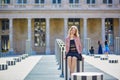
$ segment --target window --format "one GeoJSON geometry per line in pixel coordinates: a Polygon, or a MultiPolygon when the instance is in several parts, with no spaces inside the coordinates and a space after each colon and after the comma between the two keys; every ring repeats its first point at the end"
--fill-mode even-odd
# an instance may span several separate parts
{"type": "Polygon", "coordinates": [[[10,0],[0,0],[0,4],[10,4],[10,0]]]}
{"type": "Polygon", "coordinates": [[[95,4],[95,0],[87,0],[87,4],[95,4]]]}
{"type": "Polygon", "coordinates": [[[2,28],[3,32],[4,30],[8,30],[9,28],[9,20],[2,20],[2,28]]]}
{"type": "Polygon", "coordinates": [[[106,4],[107,2],[107,0],[103,0],[103,3],[106,4]]]}
{"type": "Polygon", "coordinates": [[[17,3],[22,4],[26,4],[27,2],[27,0],[17,0],[17,3]]]}
{"type": "Polygon", "coordinates": [[[103,3],[106,4],[112,4],[114,2],[111,0],[103,0],[103,3]]]}
{"type": "Polygon", "coordinates": [[[1,46],[2,52],[7,52],[9,49],[9,35],[1,35],[1,46]]]}
{"type": "Polygon", "coordinates": [[[73,0],[69,0],[69,3],[73,3],[73,0]]]}
{"type": "Polygon", "coordinates": [[[69,0],[70,5],[71,4],[75,3],[79,3],[79,0],[69,0]]]}
{"type": "Polygon", "coordinates": [[[72,8],[79,8],[81,6],[80,1],[81,0],[69,0],[69,7],[72,8]]]}
{"type": "Polygon", "coordinates": [[[52,0],[52,3],[55,4],[61,4],[61,0],[52,0]]]}
{"type": "Polygon", "coordinates": [[[112,0],[108,0],[108,3],[111,4],[112,4],[112,0]]]}
{"type": "Polygon", "coordinates": [[[110,46],[112,46],[114,42],[113,39],[114,41],[113,37],[114,33],[113,35],[114,32],[113,27],[113,19],[112,18],[109,18],[105,19],[105,39],[108,40],[110,46]]]}
{"type": "Polygon", "coordinates": [[[44,18],[40,19],[35,19],[34,22],[35,23],[34,26],[34,45],[37,47],[45,47],[45,40],[46,26],[46,22],[44,18]]]}
{"type": "Polygon", "coordinates": [[[38,3],[44,4],[46,2],[43,0],[35,0],[35,3],[40,4],[38,3]]]}

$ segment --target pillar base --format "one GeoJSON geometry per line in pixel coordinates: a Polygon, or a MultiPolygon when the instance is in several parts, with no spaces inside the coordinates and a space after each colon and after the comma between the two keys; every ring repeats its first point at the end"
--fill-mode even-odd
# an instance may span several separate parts
{"type": "Polygon", "coordinates": [[[49,55],[50,53],[50,48],[46,48],[46,55],[49,55]]]}
{"type": "Polygon", "coordinates": [[[14,50],[12,48],[9,50],[9,54],[14,54],[14,50]]]}
{"type": "Polygon", "coordinates": [[[11,52],[13,52],[14,51],[12,47],[11,49],[8,50],[11,52]]]}

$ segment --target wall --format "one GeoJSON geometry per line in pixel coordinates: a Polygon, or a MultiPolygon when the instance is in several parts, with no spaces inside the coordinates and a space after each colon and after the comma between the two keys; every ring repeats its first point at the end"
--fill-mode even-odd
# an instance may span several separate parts
{"type": "Polygon", "coordinates": [[[27,39],[27,35],[28,31],[27,27],[28,29],[27,24],[27,19],[14,19],[13,22],[13,43],[14,47],[13,45],[15,51],[20,53],[24,51],[25,51],[25,42],[27,39]]]}
{"type": "Polygon", "coordinates": [[[50,48],[52,53],[54,53],[55,43],[55,39],[59,38],[60,39],[64,40],[64,20],[59,18],[60,19],[54,18],[52,19],[50,19],[50,48]]]}
{"type": "Polygon", "coordinates": [[[89,39],[90,37],[91,40],[91,47],[92,45],[95,49],[96,54],[97,53],[98,47],[98,40],[100,40],[101,42],[102,38],[102,34],[101,36],[102,29],[101,25],[102,27],[101,23],[101,19],[90,18],[89,20],[88,18],[87,25],[87,29],[88,35],[87,33],[89,39]]]}

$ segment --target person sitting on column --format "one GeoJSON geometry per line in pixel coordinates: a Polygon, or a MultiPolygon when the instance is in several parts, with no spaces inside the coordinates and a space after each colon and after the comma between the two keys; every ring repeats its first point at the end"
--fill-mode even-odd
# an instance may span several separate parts
{"type": "Polygon", "coordinates": [[[82,46],[80,38],[78,32],[78,28],[75,26],[71,26],[71,27],[68,32],[68,36],[67,36],[66,40],[65,44],[66,42],[65,48],[66,46],[66,58],[68,62],[67,61],[70,71],[70,77],[73,72],[74,72],[76,65],[77,61],[76,63],[77,59],[82,60],[82,52],[81,54],[82,50],[82,46]]]}
{"type": "Polygon", "coordinates": [[[91,48],[89,51],[91,56],[95,55],[94,54],[94,49],[92,45],[91,48]]]}

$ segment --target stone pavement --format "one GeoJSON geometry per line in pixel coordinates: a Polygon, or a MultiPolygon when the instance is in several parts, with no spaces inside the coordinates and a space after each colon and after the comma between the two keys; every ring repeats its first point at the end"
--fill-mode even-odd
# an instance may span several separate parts
{"type": "Polygon", "coordinates": [[[88,63],[86,61],[84,65],[85,67],[84,71],[87,72],[102,72],[103,74],[103,80],[118,80],[118,79],[112,76],[101,70],[97,68],[92,65],[91,65],[88,63]]]}
{"type": "MultiPolygon", "coordinates": [[[[64,78],[60,77],[61,71],[59,70],[58,69],[59,66],[56,60],[56,59],[55,55],[38,55],[36,56],[31,56],[21,62],[17,63],[15,66],[11,66],[6,70],[0,71],[0,80],[65,80],[64,78]]],[[[94,59],[93,57],[89,56],[84,56],[85,58],[85,65],[84,63],[85,68],[84,71],[87,72],[100,72],[104,73],[104,77],[103,75],[104,80],[118,80],[119,78],[119,74],[118,76],[117,78],[117,76],[113,76],[113,72],[112,74],[114,67],[116,67],[118,69],[117,67],[120,67],[118,63],[114,65],[113,63],[113,67],[112,64],[108,64],[106,61],[102,61],[102,65],[103,63],[104,65],[104,66],[103,65],[102,67],[100,63],[99,65],[97,64],[101,62],[99,59],[94,59]],[[108,72],[107,69],[105,68],[106,70],[104,70],[104,68],[106,66],[109,70],[110,71],[112,72],[108,72]],[[107,65],[111,65],[112,67],[109,69],[109,66],[107,65]]],[[[118,73],[120,72],[120,69],[119,72],[118,70],[116,71],[116,68],[115,71],[116,73],[117,71],[118,71],[118,73]]]]}
{"type": "MultiPolygon", "coordinates": [[[[25,79],[26,80],[65,80],[65,79],[60,77],[60,70],[58,70],[58,66],[54,55],[51,55],[47,56],[43,56],[42,58],[33,69],[28,75],[25,79]]],[[[104,72],[97,68],[93,66],[86,62],[85,61],[84,67],[85,65],[85,72],[100,72],[104,73],[104,78],[103,76],[104,80],[118,80],[118,79],[110,75],[105,72],[104,72]]]]}
{"type": "MultiPolygon", "coordinates": [[[[0,80],[24,80],[24,79],[29,73],[38,62],[41,58],[43,56],[31,56],[27,58],[26,59],[21,61],[22,62],[17,62],[16,65],[10,66],[9,65],[7,70],[1,70],[0,73],[0,80]]],[[[1,59],[0,57],[0,61],[6,60],[10,58],[15,58],[13,57],[2,57],[1,59]]]]}
{"type": "Polygon", "coordinates": [[[62,71],[58,70],[58,66],[54,55],[44,55],[42,58],[36,65],[33,69],[28,75],[25,79],[26,80],[63,80],[65,79],[60,77],[61,72],[62,71]]]}
{"type": "MultiPolygon", "coordinates": [[[[118,61],[118,63],[109,63],[109,61],[107,60],[100,60],[100,58],[94,58],[94,56],[90,56],[82,55],[85,57],[85,61],[95,67],[101,70],[102,71],[103,71],[108,74],[111,75],[120,80],[120,55],[116,55],[113,54],[109,55],[108,59],[117,59],[118,61]]],[[[105,55],[100,55],[103,56],[105,55]]],[[[91,68],[91,70],[92,70],[92,69],[91,68]]],[[[93,68],[93,70],[94,70],[94,69],[93,68]]]]}

